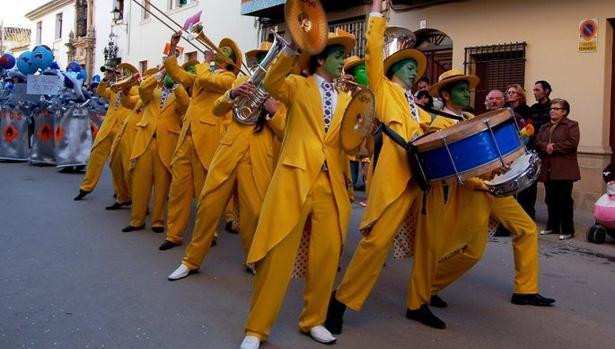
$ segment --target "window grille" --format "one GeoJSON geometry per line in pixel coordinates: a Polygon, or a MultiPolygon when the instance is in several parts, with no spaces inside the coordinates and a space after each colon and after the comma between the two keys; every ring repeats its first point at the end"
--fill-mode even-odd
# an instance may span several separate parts
{"type": "Polygon", "coordinates": [[[490,90],[495,89],[505,90],[508,85],[513,84],[519,84],[524,87],[526,52],[527,43],[523,42],[502,44],[485,46],[471,47],[465,49],[465,59],[464,64],[466,74],[472,74],[476,75],[480,78],[480,82],[474,92],[474,108],[477,113],[481,113],[485,111],[484,101],[486,96],[490,90]]]}

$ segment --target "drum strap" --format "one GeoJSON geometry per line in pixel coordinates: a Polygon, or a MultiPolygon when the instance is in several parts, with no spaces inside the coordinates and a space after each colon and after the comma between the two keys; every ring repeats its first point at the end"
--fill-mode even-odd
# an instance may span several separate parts
{"type": "MultiPolygon", "coordinates": [[[[430,191],[430,186],[428,178],[421,163],[421,159],[414,144],[406,141],[403,137],[382,122],[378,122],[378,126],[375,134],[383,133],[406,151],[408,158],[410,168],[419,185],[424,192],[430,191]]],[[[376,142],[374,158],[374,170],[376,169],[376,165],[382,146],[382,142],[376,142]]]]}
{"type": "Polygon", "coordinates": [[[445,111],[437,110],[432,108],[426,107],[419,107],[421,108],[425,111],[430,113],[433,114],[434,114],[459,121],[461,121],[465,120],[464,118],[457,115],[452,114],[444,112],[445,111]]]}

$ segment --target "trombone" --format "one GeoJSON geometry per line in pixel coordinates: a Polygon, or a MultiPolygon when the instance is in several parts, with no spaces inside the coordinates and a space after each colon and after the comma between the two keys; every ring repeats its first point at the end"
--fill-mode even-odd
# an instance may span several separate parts
{"type": "MultiPolygon", "coordinates": [[[[163,16],[169,21],[177,27],[175,28],[163,20],[155,13],[151,10],[147,8],[137,0],[131,0],[136,4],[172,31],[175,32],[177,28],[188,34],[188,37],[184,36],[181,37],[201,53],[205,54],[205,50],[193,43],[192,38],[196,39],[205,46],[207,50],[215,52],[219,56],[223,58],[226,62],[236,68],[245,75],[250,76],[250,74],[245,71],[222,52],[203,32],[203,26],[201,22],[195,24],[188,30],[184,29],[183,26],[178,23],[173,19],[149,1],[148,0],[148,5],[157,12],[163,16]]],[[[242,66],[249,72],[248,68],[243,62],[242,66]]]]}

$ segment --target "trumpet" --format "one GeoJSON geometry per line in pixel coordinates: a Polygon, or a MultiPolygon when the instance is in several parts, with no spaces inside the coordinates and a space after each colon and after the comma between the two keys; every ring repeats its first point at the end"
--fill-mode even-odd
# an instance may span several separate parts
{"type": "Polygon", "coordinates": [[[117,67],[107,66],[101,66],[100,69],[100,71],[104,73],[106,72],[118,74],[121,74],[121,71],[117,69],[115,68],[117,67]]]}
{"type": "MultiPolygon", "coordinates": [[[[148,4],[151,9],[146,7],[140,2],[137,0],[131,0],[136,4],[172,31],[175,32],[179,29],[189,35],[182,38],[204,55],[208,51],[212,51],[224,59],[226,63],[231,65],[246,75],[250,75],[228,57],[204,34],[202,21],[194,24],[187,30],[164,12],[149,1],[148,4]],[[155,10],[167,20],[172,23],[175,27],[161,19],[159,16],[150,9],[155,10]],[[205,46],[205,50],[194,43],[193,38],[204,46],[205,46]]],[[[243,63],[243,67],[248,71],[250,70],[243,63]]],[[[240,56],[241,52],[235,53],[240,56]]]]}

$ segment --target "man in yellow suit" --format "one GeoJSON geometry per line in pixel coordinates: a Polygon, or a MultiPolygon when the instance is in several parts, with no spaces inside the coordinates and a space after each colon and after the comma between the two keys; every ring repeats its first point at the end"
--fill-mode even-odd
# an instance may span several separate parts
{"type": "MultiPolygon", "coordinates": [[[[258,119],[238,121],[235,116],[229,126],[215,154],[206,178],[203,190],[198,201],[196,219],[191,241],[187,248],[181,265],[169,276],[169,280],[176,280],[187,276],[190,271],[198,269],[209,250],[226,203],[236,189],[239,201],[240,234],[244,250],[247,254],[250,248],[262,206],[275,166],[273,155],[274,127],[284,129],[285,109],[273,97],[268,97],[264,102],[261,109],[256,111],[258,119]]],[[[247,80],[248,76],[241,76],[236,80],[234,87],[216,101],[213,111],[216,115],[222,116],[229,112],[238,99],[246,99],[255,94],[255,86],[247,80]]]]}
{"type": "MultiPolygon", "coordinates": [[[[115,202],[113,205],[105,207],[106,210],[117,210],[123,207],[131,204],[131,181],[130,158],[137,128],[136,125],[141,119],[144,109],[139,97],[138,90],[138,85],[132,87],[129,93],[123,93],[121,99],[122,106],[130,110],[122,124],[112,144],[109,163],[116,192],[115,202]]],[[[152,68],[142,74],[144,79],[158,72],[158,68],[152,68]]]]}
{"type": "MultiPolygon", "coordinates": [[[[370,180],[367,206],[359,226],[364,235],[357,248],[340,284],[331,297],[326,323],[326,327],[334,334],[342,332],[345,308],[360,311],[373,288],[382,269],[399,227],[406,216],[424,201],[428,207],[428,218],[438,214],[434,209],[443,199],[442,191],[436,188],[421,201],[422,193],[410,168],[406,151],[387,136],[383,136],[381,150],[370,180]]],[[[426,58],[421,52],[413,49],[402,49],[384,59],[383,54],[383,40],[386,21],[381,14],[381,1],[373,1],[368,25],[366,51],[366,64],[369,86],[376,96],[376,114],[381,123],[402,137],[405,142],[414,140],[424,132],[421,125],[429,122],[430,116],[415,104],[411,88],[414,81],[422,75],[426,67],[426,58]]],[[[415,237],[414,258],[407,297],[407,317],[436,328],[444,328],[445,324],[432,313],[428,306],[431,293],[431,284],[436,268],[442,237],[427,230],[428,225],[425,219],[420,220],[415,237]]]]}
{"type": "Polygon", "coordinates": [[[233,40],[226,38],[221,41],[219,46],[225,53],[228,58],[235,62],[235,66],[228,64],[225,59],[208,52],[205,58],[205,63],[196,65],[196,73],[189,73],[179,67],[174,53],[175,48],[181,37],[181,31],[172,35],[170,52],[164,64],[166,71],[174,81],[181,83],[187,89],[191,89],[191,101],[185,116],[177,146],[171,163],[172,173],[172,179],[169,195],[167,224],[168,232],[167,236],[175,236],[181,239],[190,219],[192,199],[201,193],[208,168],[230,117],[222,118],[213,115],[212,108],[215,100],[226,92],[232,86],[241,65],[242,54],[238,47],[233,40]]]}
{"type": "Polygon", "coordinates": [[[175,84],[173,80],[162,71],[144,80],[139,87],[139,94],[144,110],[142,119],[137,123],[137,129],[130,159],[132,168],[132,186],[133,202],[131,212],[131,222],[121,231],[126,232],[142,229],[145,225],[145,217],[153,186],[155,195],[153,202],[151,221],[153,231],[159,233],[164,231],[164,209],[166,205],[171,179],[170,163],[175,149],[181,128],[182,118],[189,104],[188,94],[180,84],[175,84]]]}
{"type": "Polygon", "coordinates": [[[350,200],[346,186],[345,170],[348,165],[347,158],[340,145],[340,127],[343,114],[350,100],[347,94],[338,92],[331,83],[341,75],[345,55],[351,51],[355,43],[353,35],[330,33],[324,52],[314,56],[302,55],[302,61],[309,61],[309,76],[289,75],[298,57],[292,48],[287,48],[270,68],[264,81],[265,89],[288,108],[286,132],[280,154],[280,158],[263,204],[262,212],[246,263],[257,263],[250,313],[245,328],[245,336],[240,349],[256,349],[266,339],[282,305],[298,253],[308,253],[308,262],[303,309],[299,323],[300,331],[309,335],[318,342],[332,344],[336,339],[323,327],[330,292],[334,281],[350,216],[350,200]],[[311,228],[307,251],[299,251],[307,217],[311,217],[311,228]]]}
{"type": "MultiPolygon", "coordinates": [[[[109,86],[109,79],[115,77],[113,72],[106,72],[105,76],[97,88],[96,92],[98,96],[105,98],[109,101],[109,106],[102,124],[93,143],[85,175],[80,187],[79,194],[73,199],[77,201],[81,200],[94,190],[101,176],[104,164],[108,157],[116,134],[126,116],[131,110],[122,106],[120,100],[121,94],[113,91],[109,86]]],[[[118,64],[118,69],[123,70],[125,74],[136,74],[138,71],[132,66],[126,63],[118,64]]],[[[113,192],[117,193],[116,187],[113,192]]]]}
{"type": "MultiPolygon", "coordinates": [[[[450,237],[447,241],[443,252],[445,256],[452,255],[439,262],[431,292],[435,294],[459,278],[473,267],[482,256],[488,239],[488,222],[490,217],[497,219],[504,227],[513,233],[513,250],[515,265],[514,291],[511,300],[512,304],[546,306],[555,303],[554,299],[544,297],[539,294],[538,275],[538,251],[537,228],[535,223],[512,196],[496,197],[489,193],[484,182],[478,178],[473,178],[460,185],[456,186],[457,190],[449,191],[446,214],[443,218],[450,237]]],[[[445,103],[444,112],[466,119],[473,116],[462,111],[470,103],[470,92],[478,83],[478,77],[464,75],[462,71],[453,69],[442,74],[438,82],[430,88],[430,94],[435,97],[441,97],[445,103]]],[[[455,119],[438,116],[432,121],[432,129],[442,129],[458,123],[455,119]]]]}

